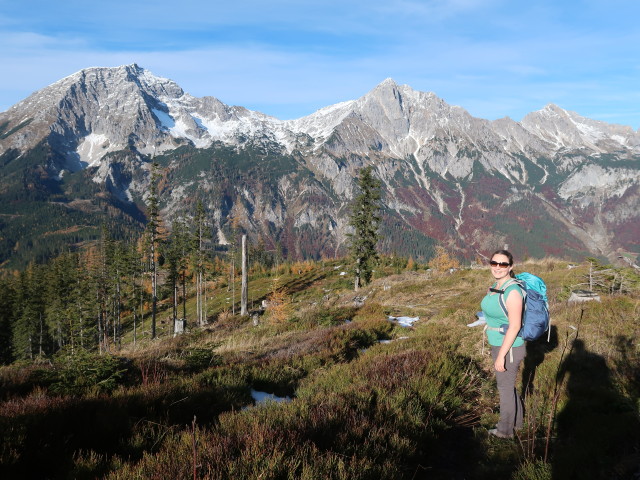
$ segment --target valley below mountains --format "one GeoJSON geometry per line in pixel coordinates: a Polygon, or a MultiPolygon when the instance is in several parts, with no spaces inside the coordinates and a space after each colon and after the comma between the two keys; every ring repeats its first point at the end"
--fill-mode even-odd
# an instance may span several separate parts
{"type": "Polygon", "coordinates": [[[424,260],[430,257],[437,243],[470,260],[508,244],[518,258],[553,256],[578,259],[588,255],[610,258],[640,252],[640,131],[586,118],[550,104],[517,122],[508,118],[491,121],[473,117],[460,106],[451,106],[432,93],[421,92],[387,79],[358,99],[329,106],[301,119],[282,120],[210,97],[194,98],[172,81],[161,78],[134,64],[115,68],[87,68],[32,94],[0,115],[0,265],[13,268],[97,238],[102,224],[120,236],[143,229],[153,161],[158,163],[161,210],[166,224],[192,215],[199,200],[206,206],[215,244],[228,244],[240,230],[270,250],[278,249],[290,258],[332,257],[346,252],[350,206],[359,169],[370,164],[383,186],[382,250],[424,260]]]}

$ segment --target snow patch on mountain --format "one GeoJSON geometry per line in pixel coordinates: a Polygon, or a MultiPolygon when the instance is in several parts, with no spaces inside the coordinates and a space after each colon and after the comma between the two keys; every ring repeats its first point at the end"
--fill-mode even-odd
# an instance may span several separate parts
{"type": "Polygon", "coordinates": [[[319,141],[328,139],[336,126],[340,124],[345,117],[351,113],[351,108],[356,101],[350,100],[323,108],[305,117],[299,119],[286,121],[283,126],[296,133],[302,133],[307,134],[319,141]]]}
{"type": "Polygon", "coordinates": [[[583,138],[595,144],[596,142],[600,140],[604,137],[604,133],[598,129],[594,126],[579,122],[574,119],[571,119],[583,138]]]}
{"type": "Polygon", "coordinates": [[[90,167],[98,165],[103,156],[110,152],[121,148],[121,146],[111,144],[108,136],[103,133],[99,134],[91,133],[82,139],[77,151],[81,163],[90,167]]]}
{"type": "Polygon", "coordinates": [[[167,113],[161,110],[152,107],[152,111],[160,123],[160,128],[170,131],[175,127],[175,122],[173,118],[167,113]]]}

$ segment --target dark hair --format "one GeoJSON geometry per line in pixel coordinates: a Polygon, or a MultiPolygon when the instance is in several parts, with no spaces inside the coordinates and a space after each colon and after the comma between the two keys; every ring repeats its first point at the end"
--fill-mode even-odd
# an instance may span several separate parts
{"type": "MultiPolygon", "coordinates": [[[[511,266],[513,266],[514,263],[513,256],[508,250],[501,249],[496,251],[492,254],[490,258],[492,258],[496,255],[503,255],[507,257],[511,266]]],[[[512,269],[509,273],[511,278],[515,278],[515,274],[512,269]]]]}

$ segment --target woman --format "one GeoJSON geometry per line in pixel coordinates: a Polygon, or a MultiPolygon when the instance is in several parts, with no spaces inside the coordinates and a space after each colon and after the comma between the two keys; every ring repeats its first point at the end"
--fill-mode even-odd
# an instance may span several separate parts
{"type": "Polygon", "coordinates": [[[513,270],[513,257],[511,253],[505,250],[498,250],[492,256],[490,261],[491,271],[495,282],[481,302],[481,307],[487,323],[487,334],[493,360],[500,400],[500,418],[496,428],[489,430],[489,434],[502,438],[513,438],[514,430],[522,428],[523,418],[523,402],[515,388],[515,384],[519,366],[527,352],[523,339],[517,336],[521,328],[523,307],[523,293],[520,287],[511,279],[515,277],[513,270]],[[505,314],[499,303],[502,294],[508,315],[505,314]]]}

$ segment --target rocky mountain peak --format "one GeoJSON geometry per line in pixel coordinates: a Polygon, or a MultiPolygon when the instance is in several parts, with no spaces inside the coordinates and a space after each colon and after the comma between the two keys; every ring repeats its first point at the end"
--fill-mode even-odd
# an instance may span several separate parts
{"type": "Polygon", "coordinates": [[[160,120],[155,112],[162,112],[167,102],[176,101],[185,96],[184,91],[173,81],[157,76],[135,64],[112,68],[92,67],[81,70],[33,94],[1,115],[3,121],[18,131],[0,144],[0,153],[10,148],[25,149],[33,146],[45,138],[65,160],[57,168],[76,170],[84,165],[95,164],[107,153],[125,148],[133,137],[135,148],[144,153],[149,153],[155,148],[175,147],[168,134],[162,130],[160,120]]]}
{"type": "MultiPolygon", "coordinates": [[[[460,237],[461,245],[504,244],[510,229],[494,238],[485,238],[490,217],[501,218],[510,205],[530,201],[544,193],[537,210],[553,209],[554,225],[589,250],[604,252],[617,242],[607,226],[615,209],[616,227],[632,246],[637,216],[638,170],[633,161],[640,158],[640,134],[628,127],[592,120],[551,104],[517,122],[508,118],[491,121],[474,117],[462,107],[452,106],[431,92],[421,92],[388,78],[359,98],[329,106],[300,119],[284,121],[242,107],[230,106],[213,97],[194,98],[173,82],[134,64],[111,68],[86,68],[41,90],[0,115],[0,167],[10,164],[42,142],[47,146],[37,152],[31,183],[56,178],[65,189],[65,171],[87,168],[94,182],[123,202],[140,201],[148,190],[149,175],[144,154],[167,154],[173,184],[166,186],[166,212],[176,215],[195,195],[210,195],[210,205],[220,229],[232,208],[243,209],[247,230],[265,224],[264,236],[283,234],[286,228],[313,228],[312,240],[335,235],[333,248],[341,245],[348,228],[343,208],[351,197],[356,171],[364,164],[373,164],[387,191],[385,202],[403,229],[437,235],[438,241],[449,241],[453,229],[460,237]],[[607,207],[595,222],[583,213],[607,207]],[[194,147],[173,156],[171,151],[187,143],[194,147]],[[220,178],[211,178],[213,169],[219,169],[220,178]],[[575,207],[568,216],[562,210],[575,207]]],[[[515,209],[505,226],[517,221],[528,229],[532,219],[515,209]]],[[[15,162],[10,168],[16,190],[25,184],[15,162]]],[[[552,244],[564,242],[560,236],[552,244]]],[[[294,239],[291,231],[284,237],[294,239]]]]}
{"type": "Polygon", "coordinates": [[[388,77],[379,84],[376,88],[380,87],[387,86],[397,87],[398,85],[393,78],[389,77],[388,77]]]}
{"type": "Polygon", "coordinates": [[[526,129],[553,145],[558,149],[574,149],[581,150],[585,149],[600,153],[604,153],[614,150],[628,149],[632,153],[636,154],[640,153],[640,135],[628,126],[612,124],[584,117],[575,112],[565,110],[554,104],[548,104],[541,110],[528,114],[522,119],[521,123],[526,129]]]}
{"type": "Polygon", "coordinates": [[[212,97],[195,98],[186,93],[172,80],[159,77],[136,64],[110,68],[86,68],[35,93],[0,116],[0,121],[8,123],[4,130],[14,132],[0,141],[0,154],[10,148],[21,150],[34,146],[44,138],[67,160],[60,168],[75,169],[97,164],[105,154],[131,146],[144,154],[169,150],[187,141],[199,148],[209,147],[214,141],[237,145],[251,138],[280,145],[290,152],[307,146],[310,139],[316,151],[331,140],[331,151],[336,155],[351,151],[366,155],[371,150],[400,159],[412,155],[421,162],[428,162],[432,170],[467,175],[474,161],[460,154],[475,151],[474,157],[490,169],[497,168],[514,152],[531,152],[548,157],[560,151],[576,150],[600,153],[624,150],[636,154],[640,152],[640,135],[627,127],[591,120],[552,104],[529,114],[520,122],[504,119],[493,122],[473,117],[461,107],[449,105],[433,93],[417,91],[406,85],[399,85],[391,78],[386,79],[360,98],[323,108],[309,116],[286,122],[240,107],[231,107],[212,97]]]}

